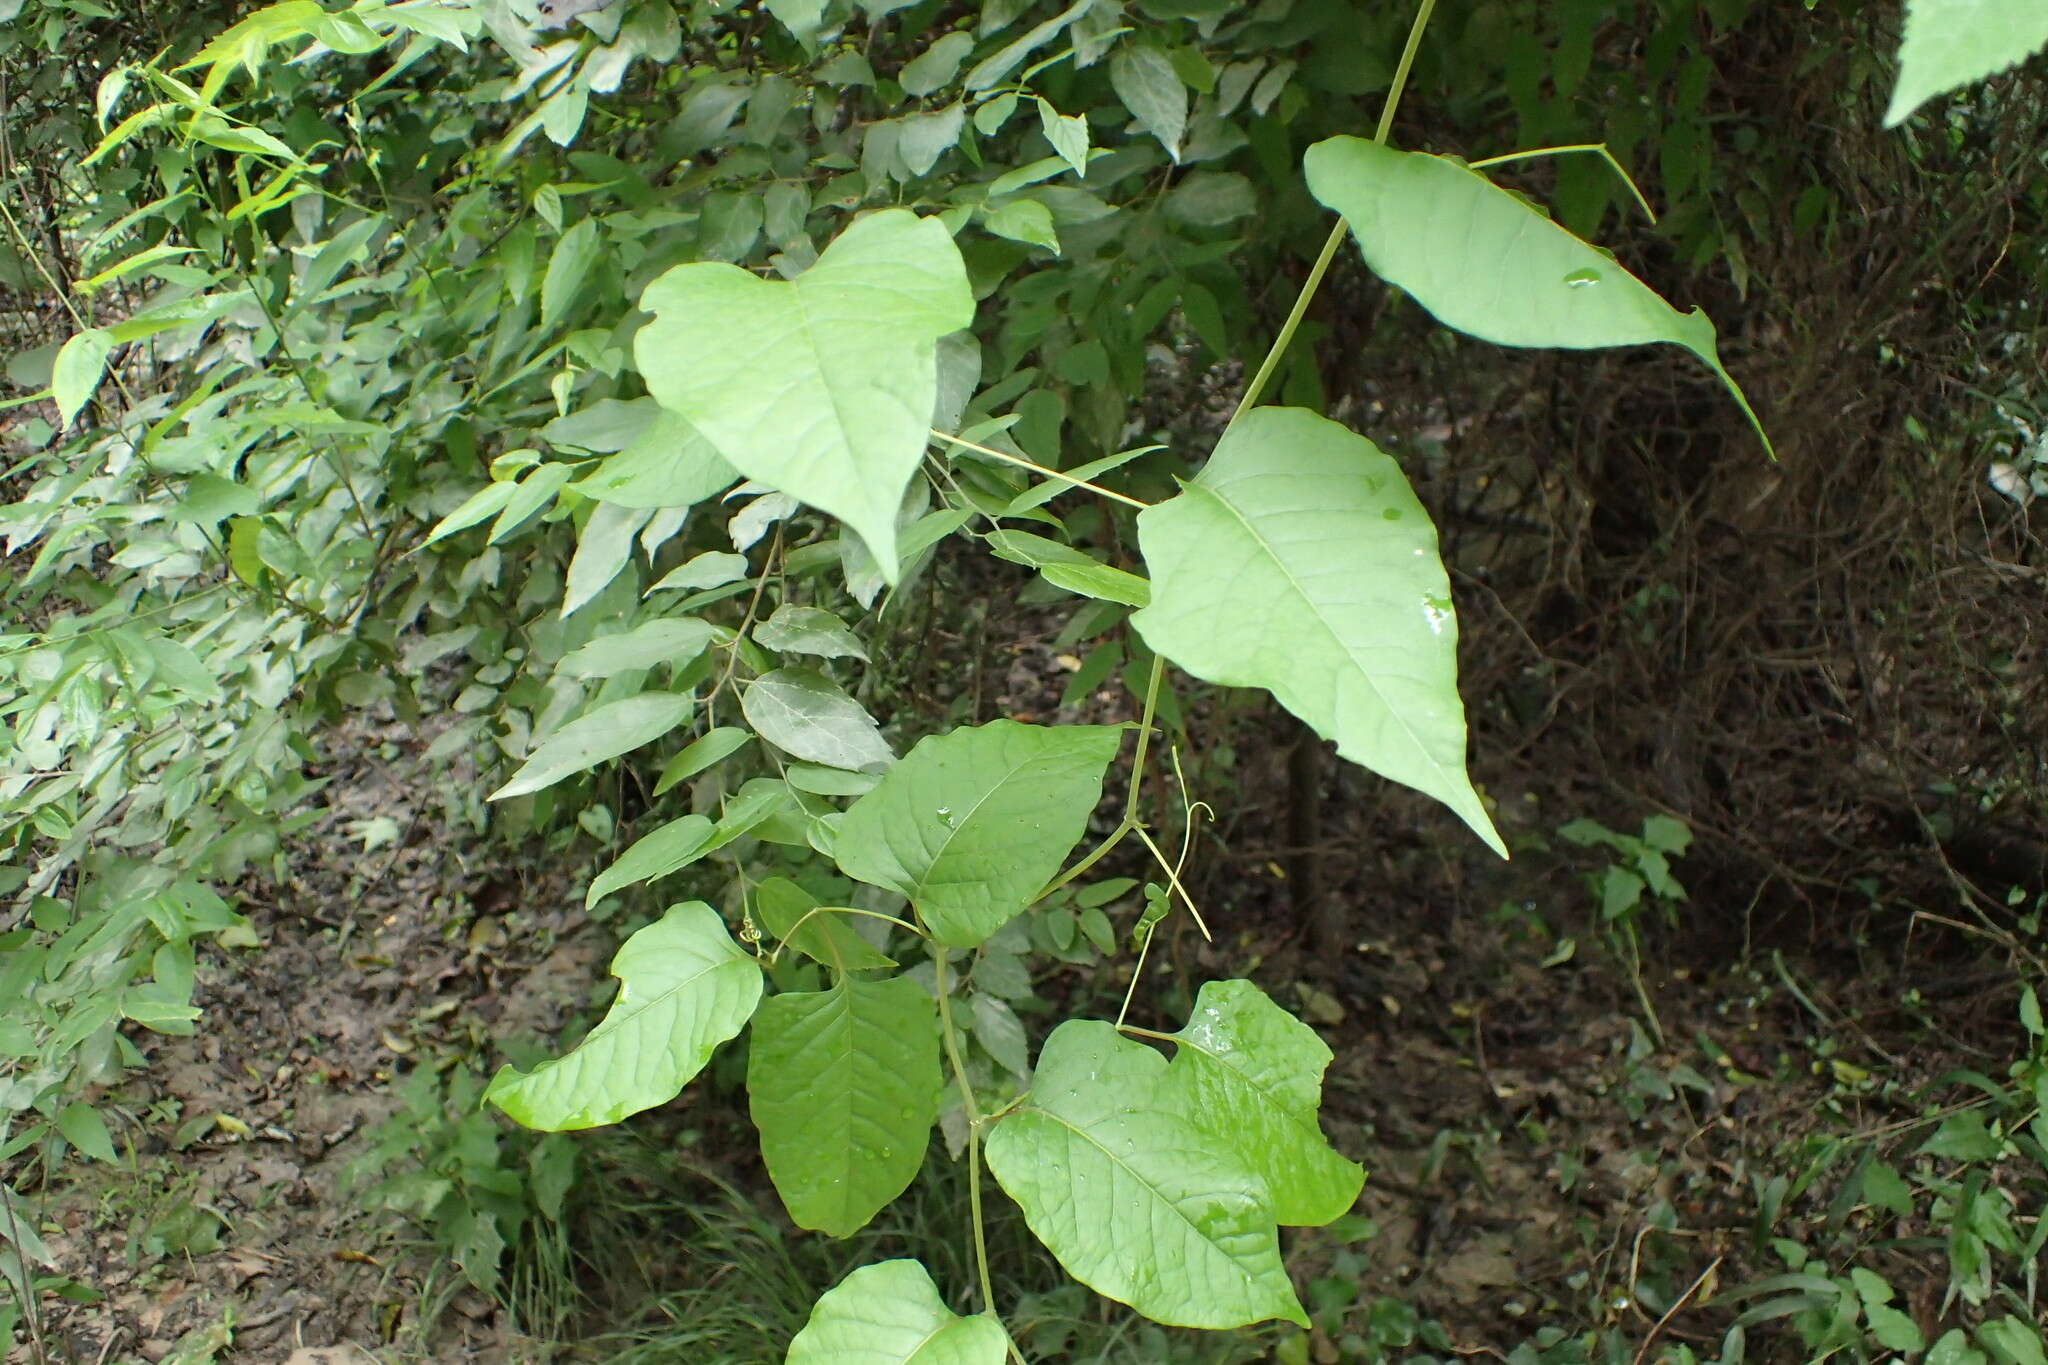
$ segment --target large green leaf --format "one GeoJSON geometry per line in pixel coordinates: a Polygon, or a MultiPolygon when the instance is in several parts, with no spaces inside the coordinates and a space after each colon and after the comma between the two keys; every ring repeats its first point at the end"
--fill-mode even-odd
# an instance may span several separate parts
{"type": "Polygon", "coordinates": [[[769,672],[750,684],[741,696],[742,713],[760,736],[797,758],[834,767],[856,770],[877,769],[891,764],[895,757],[872,719],[851,696],[824,675],[810,668],[786,667],[769,672]]]}
{"type": "Polygon", "coordinates": [[[1243,1162],[1265,1180],[1276,1221],[1287,1226],[1321,1226],[1348,1211],[1359,1195],[1364,1172],[1330,1148],[1318,1125],[1322,1077],[1333,1055],[1314,1031],[1279,1007],[1250,981],[1205,982],[1187,1024],[1174,1036],[1180,1046],[1168,1071],[1167,1084],[1180,1090],[1179,1108],[1208,1133],[1233,1147],[1243,1162]]]}
{"type": "Polygon", "coordinates": [[[641,305],[656,316],[635,339],[638,366],[656,400],[689,421],[742,473],[839,517],[859,533],[892,585],[898,572],[895,523],[905,489],[925,450],[937,390],[936,341],[972,320],[973,302],[961,257],[941,222],[887,209],[856,221],[795,282],[766,281],[734,266],[704,261],[675,267],[651,283],[641,305]]]}
{"type": "Polygon", "coordinates": [[[786,1365],[1001,1365],[1007,1355],[1007,1337],[1000,1323],[986,1315],[964,1317],[954,1314],[945,1304],[922,1264],[905,1258],[859,1267],[818,1300],[804,1329],[790,1342],[786,1365]]]}
{"type": "Polygon", "coordinates": [[[732,941],[717,913],[701,901],[672,906],[662,919],[629,936],[614,959],[611,971],[622,983],[608,1015],[569,1053],[525,1073],[506,1066],[492,1081],[484,1096],[515,1120],[531,1128],[557,1131],[605,1125],[670,1100],[703,1066],[716,1046],[738,1034],[754,1011],[763,989],[758,964],[732,941]]]}
{"type": "Polygon", "coordinates": [[[765,1165],[794,1222],[842,1238],[858,1230],[906,1188],[923,1164],[941,1083],[936,1009],[931,994],[906,976],[872,982],[844,977],[824,992],[788,992],[769,998],[755,1018],[750,1041],[748,1084],[751,1116],[760,1131],[765,1165]]]}
{"type": "Polygon", "coordinates": [[[1886,128],[1896,126],[1929,98],[2005,70],[2048,45],[2048,5],[2039,0],[1908,0],[1904,34],[1899,53],[1899,76],[1884,120],[1886,128]]]}
{"type": "Polygon", "coordinates": [[[1100,799],[1103,774],[1121,742],[1118,728],[1093,726],[1038,727],[1001,719],[981,727],[965,727],[922,740],[844,814],[836,841],[837,861],[847,875],[906,895],[938,942],[957,949],[976,946],[1023,909],[1058,871],[1062,861],[1086,831],[1088,817],[1100,799]]]}
{"type": "Polygon", "coordinates": [[[1442,800],[1504,857],[1506,851],[1465,771],[1466,725],[1456,687],[1456,621],[1433,527],[1395,461],[1354,432],[1304,409],[1264,408],[1249,412],[1229,429],[1202,473],[1177,496],[1138,515],[1140,545],[1152,578],[1152,604],[1131,617],[1147,644],[1192,674],[1219,685],[1264,687],[1348,759],[1442,800]]]}
{"type": "Polygon", "coordinates": [[[689,718],[695,706],[692,696],[652,691],[604,704],[564,726],[535,748],[511,780],[490,795],[494,801],[539,790],[660,737],[689,718]]]}
{"type": "Polygon", "coordinates": [[[1277,1318],[1308,1325],[1279,1256],[1277,1229],[1262,1177],[1244,1165],[1233,1148],[1203,1130],[1180,1109],[1180,1089],[1166,1082],[1168,1063],[1155,1049],[1124,1039],[1106,1022],[1073,1020],[1058,1026],[1041,1051],[1031,1090],[1023,1103],[996,1122],[985,1151],[992,1174],[1022,1209],[1033,1232],[1076,1279],[1164,1324],[1221,1329],[1277,1318]]]}
{"type": "Polygon", "coordinates": [[[1442,324],[1502,345],[1585,349],[1664,342],[1695,353],[1717,373],[1754,425],[1757,420],[1741,390],[1719,360],[1713,324],[1699,309],[1681,314],[1608,255],[1583,241],[1520,199],[1457,162],[1428,154],[1397,151],[1364,139],[1340,136],[1313,145],[1303,160],[1309,188],[1321,203],[1343,215],[1373,272],[1410,294],[1442,324]]]}

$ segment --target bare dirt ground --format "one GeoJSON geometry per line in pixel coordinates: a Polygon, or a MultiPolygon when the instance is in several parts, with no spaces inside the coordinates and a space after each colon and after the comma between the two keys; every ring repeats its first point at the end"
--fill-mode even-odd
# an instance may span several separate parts
{"type": "MultiPolygon", "coordinates": [[[[1357,907],[1355,945],[1343,962],[1312,959],[1287,913],[1275,863],[1237,859],[1251,870],[1217,898],[1217,944],[1180,932],[1169,945],[1174,974],[1252,975],[1318,1027],[1335,1052],[1324,1119],[1335,1143],[1372,1172],[1359,1208],[1377,1234],[1344,1249],[1323,1233],[1301,1233],[1293,1254],[1311,1305],[1401,1301],[1440,1323],[1458,1353],[1499,1356],[1540,1326],[1618,1325],[1647,1352],[1657,1341],[1711,1347],[1729,1316],[1713,1294],[1763,1267],[1754,1215],[1756,1182],[1786,1165],[1809,1136],[1873,1126],[1914,1110],[1898,1097],[1940,1071],[2007,1046],[1980,981],[1967,975],[1901,1013],[1895,981],[1944,947],[1928,939],[1859,958],[1727,953],[1727,935],[1665,937],[1643,970],[1657,1025],[1649,1026],[1618,960],[1593,937],[1590,903],[1568,867],[1536,861],[1437,880],[1438,893],[1392,897],[1358,868],[1336,867],[1331,890],[1357,907]],[[1544,925],[1488,913],[1501,898],[1541,908],[1544,925]]],[[[287,882],[241,889],[263,947],[208,957],[200,996],[207,1022],[192,1040],[139,1036],[151,1062],[119,1091],[123,1169],[97,1170],[38,1210],[67,1275],[99,1299],[50,1309],[42,1326],[55,1360],[322,1365],[546,1359],[498,1303],[463,1285],[443,1255],[389,1214],[368,1213],[346,1174],[396,1107],[394,1082],[420,1062],[463,1056],[487,1075],[496,1038],[546,1038],[600,978],[611,939],[584,919],[569,876],[520,867],[449,822],[411,731],[360,734],[332,768],[327,810],[302,836],[287,882]]],[[[758,1181],[752,1152],[734,1150],[727,1172],[758,1181]]],[[[744,1135],[738,1115],[705,1118],[719,1135],[744,1135]]],[[[1764,1340],[1753,1343],[1751,1360],[1792,1360],[1764,1340]]],[[[1934,1294],[1940,1273],[1930,1264],[1912,1294],[1934,1294]]],[[[1317,1335],[1317,1360],[1340,1360],[1332,1339],[1317,1335]]],[[[1005,709],[1031,712],[1029,697],[1003,695],[1005,709]]],[[[1048,994],[1101,988],[1076,978],[1048,994]]]]}

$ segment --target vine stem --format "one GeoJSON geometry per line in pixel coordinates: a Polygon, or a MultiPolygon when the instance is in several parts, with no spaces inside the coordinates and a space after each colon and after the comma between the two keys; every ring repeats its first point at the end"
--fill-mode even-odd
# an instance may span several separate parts
{"type": "MultiPolygon", "coordinates": [[[[1291,343],[1348,231],[1349,224],[1340,216],[1333,226],[1280,331],[1226,425],[1224,435],[1256,403],[1291,343]]],[[[1372,141],[1384,146],[1436,0],[1422,0],[1391,82],[1389,94],[1372,141]]]]}
{"type": "Polygon", "coordinates": [[[982,1119],[960,1053],[951,1017],[947,971],[948,951],[934,944],[932,955],[941,1039],[960,1092],[967,1120],[970,1187],[970,1211],[975,1257],[984,1311],[993,1315],[996,1309],[988,1261],[981,1190],[979,1151],[982,1119]]]}
{"type": "Polygon", "coordinates": [[[1067,484],[1072,487],[1085,489],[1128,506],[1141,510],[1147,509],[1150,505],[1139,500],[1039,464],[1028,459],[986,446],[931,427],[930,437],[958,446],[1067,484]]]}

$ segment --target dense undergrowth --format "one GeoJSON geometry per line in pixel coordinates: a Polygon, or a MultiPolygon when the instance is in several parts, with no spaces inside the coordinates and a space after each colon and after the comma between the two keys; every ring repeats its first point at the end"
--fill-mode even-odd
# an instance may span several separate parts
{"type": "MultiPolygon", "coordinates": [[[[162,1038],[207,1030],[194,989],[262,937],[249,912],[320,815],[331,749],[363,721],[428,727],[449,821],[500,854],[578,868],[581,906],[618,941],[619,994],[566,1053],[513,1037],[495,1079],[421,1065],[364,1164],[366,1197],[427,1227],[460,1275],[535,1332],[617,1357],[833,1360],[940,1335],[959,1360],[1507,1355],[1516,1360],[1887,1358],[2037,1362],[2048,1079],[2037,995],[2047,858],[2036,498],[2048,497],[2038,293],[2048,271],[2039,82],[2025,71],[1948,93],[2033,51],[2040,35],[1985,29],[1947,70],[1909,26],[1900,85],[1875,5],[1781,14],[1736,1],[1527,5],[861,3],[311,4],[118,16],[46,0],[0,0],[0,286],[8,310],[0,782],[5,1322],[41,1358],[46,1299],[75,1290],[20,1206],[151,1138],[97,1101],[162,1038]],[[1317,1127],[1333,1032],[1368,999],[1388,889],[1494,930],[1494,983],[1597,959],[1623,1113],[1784,1082],[1664,1014],[1670,981],[1771,969],[1832,1039],[1858,1026],[1805,996],[1782,951],[1861,954],[1906,932],[1967,936],[1995,974],[2003,1050],[1937,1067],[1812,1057],[1843,1119],[1728,1175],[1748,1240],[1697,1267],[1682,1199],[1648,1203],[1621,1296],[1537,1292],[1513,1338],[1472,1344],[1397,1295],[1370,1297],[1357,1165],[1317,1127]],[[704,1068],[760,1134],[745,1187],[674,1187],[577,1131],[661,1107],[704,1068]],[[1419,792],[1495,849],[1590,879],[1570,933],[1506,870],[1476,864],[1419,792]],[[685,1219],[688,1255],[768,1293],[606,1260],[685,1219]],[[1208,1340],[1107,1309],[1081,1285],[1178,1329],[1294,1324],[1208,1340]]],[[[1526,1112],[1460,1139],[1472,1159],[1543,1124],[1526,1112]]]]}

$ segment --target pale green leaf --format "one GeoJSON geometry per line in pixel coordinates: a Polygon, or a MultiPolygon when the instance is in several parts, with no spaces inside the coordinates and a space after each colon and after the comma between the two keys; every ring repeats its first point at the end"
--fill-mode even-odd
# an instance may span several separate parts
{"type": "Polygon", "coordinates": [[[2048,1365],[2048,1341],[2044,1341],[2042,1329],[2015,1316],[2007,1315],[1997,1319],[1983,1322],[1976,1329],[1977,1339],[1990,1353],[1997,1365],[2048,1365]]]}
{"type": "Polygon", "coordinates": [[[781,606],[765,621],[755,626],[752,632],[754,641],[768,649],[827,657],[851,657],[865,660],[869,657],[858,639],[835,614],[820,608],[786,604],[781,606]]]}
{"type": "Polygon", "coordinates": [[[595,638],[562,658],[555,668],[558,673],[577,678],[605,678],[625,671],[666,665],[677,669],[700,655],[713,637],[713,627],[697,617],[651,619],[624,632],[595,638]]]}
{"type": "Polygon", "coordinates": [[[1100,799],[1103,774],[1117,752],[1122,732],[1115,726],[1039,727],[1002,719],[980,727],[964,727],[922,740],[846,813],[838,831],[837,861],[848,876],[904,894],[940,944],[956,948],[975,947],[1027,906],[1059,870],[1062,861],[1086,832],[1088,818],[1100,799]]]}
{"type": "Polygon", "coordinates": [[[1060,114],[1050,102],[1041,97],[1037,101],[1041,130],[1057,155],[1079,176],[1086,176],[1089,155],[1089,138],[1086,118],[1060,114]]]}
{"type": "Polygon", "coordinates": [[[573,473],[573,467],[563,463],[551,463],[533,469],[518,484],[493,523],[487,538],[487,544],[495,545],[516,531],[532,516],[553,501],[573,473]]]}
{"type": "Polygon", "coordinates": [[[841,687],[813,669],[787,666],[764,675],[748,686],[741,696],[742,713],[760,736],[795,757],[828,766],[858,770],[888,766],[895,758],[872,719],[841,687]]]}
{"type": "Polygon", "coordinates": [[[629,936],[611,964],[621,988],[607,1015],[572,1051],[525,1074],[507,1066],[493,1079],[484,1097],[524,1126],[551,1131],[586,1128],[614,1122],[672,1099],[703,1066],[717,1045],[735,1036],[753,1014],[763,987],[757,963],[734,943],[716,912],[700,901],[672,906],[662,919],[629,936]]]}
{"type": "Polygon", "coordinates": [[[2048,46],[2048,7],[2039,0],[1908,0],[1903,40],[1899,50],[1899,76],[1884,119],[1885,127],[1895,127],[1931,97],[1999,73],[2048,46]]]}
{"type": "Polygon", "coordinates": [[[1148,645],[1191,674],[1216,684],[1266,688],[1346,758],[1443,801],[1504,857],[1505,848],[1465,771],[1466,724],[1456,688],[1456,621],[1433,527],[1395,461],[1350,430],[1304,409],[1268,408],[1250,411],[1228,431],[1201,474],[1177,497],[1138,514],[1140,546],[1151,575],[1152,604],[1130,618],[1148,645]]]}
{"type": "Polygon", "coordinates": [[[1061,248],[1050,211],[1044,204],[1032,199],[1016,199],[984,212],[983,224],[991,233],[1008,239],[1044,247],[1057,255],[1061,248]]]}
{"type": "Polygon", "coordinates": [[[1177,162],[1187,123],[1187,91],[1167,54],[1148,44],[1127,43],[1116,51],[1109,64],[1112,89],[1140,126],[1155,136],[1177,162]]]}
{"type": "Polygon", "coordinates": [[[1199,227],[1224,227],[1258,211],[1258,199],[1249,180],[1239,173],[1199,170],[1186,175],[1167,194],[1163,206],[1168,216],[1180,222],[1199,227]]]}
{"type": "Polygon", "coordinates": [[[1284,1226],[1321,1226],[1350,1210],[1362,1187],[1363,1170],[1331,1149],[1318,1124],[1322,1079],[1333,1054],[1312,1029],[1279,1007],[1248,980],[1205,982],[1186,1025],[1174,1036],[1179,1045],[1165,1084],[1178,1088],[1180,1109],[1209,1134],[1234,1149],[1244,1164],[1265,1179],[1274,1216],[1284,1226]]]}
{"type": "Polygon", "coordinates": [[[602,454],[621,452],[631,446],[645,434],[663,411],[651,398],[638,398],[630,400],[604,399],[548,422],[540,431],[541,437],[552,445],[602,454]]]}
{"type": "Polygon", "coordinates": [[[985,1144],[989,1169],[1022,1211],[1032,1231],[1075,1279],[1163,1324],[1219,1329],[1279,1318],[1307,1326],[1279,1255],[1277,1230],[1262,1179],[1177,1107],[1179,1099],[1165,1084],[1168,1063],[1156,1050],[1121,1037],[1109,1023],[1073,1019],[1057,1027],[1042,1049],[1028,1097],[994,1124],[985,1144]]]}
{"type": "Polygon", "coordinates": [[[941,222],[887,209],[857,220],[795,282],[768,281],[733,266],[699,262],[673,268],[646,289],[641,306],[656,316],[635,338],[638,366],[656,400],[688,421],[741,473],[839,517],[862,537],[892,584],[898,572],[895,521],[910,480],[923,456],[937,389],[935,347],[939,338],[970,323],[974,305],[959,252],[941,222]]]}
{"type": "Polygon", "coordinates": [[[590,884],[586,896],[586,907],[593,905],[604,896],[622,888],[668,875],[694,862],[708,850],[715,826],[708,816],[693,813],[671,820],[639,839],[590,884]]]}
{"type": "Polygon", "coordinates": [[[1987,1365],[1987,1357],[1969,1344],[1965,1331],[1960,1328],[1952,1328],[1935,1341],[1927,1354],[1925,1365],[1987,1365]]]}
{"type": "Polygon", "coordinates": [[[1344,216],[1372,271],[1405,291],[1444,325],[1499,345],[1587,349],[1663,342],[1686,348],[1710,366],[1762,434],[1745,396],[1719,360],[1713,323],[1698,309],[1681,314],[1608,255],[1592,247],[1517,197],[1457,162],[1428,154],[1396,151],[1364,139],[1340,136],[1313,145],[1303,160],[1308,184],[1316,199],[1344,216]]]}
{"type": "Polygon", "coordinates": [[[559,615],[566,617],[594,598],[610,584],[631,560],[635,537],[654,515],[651,509],[626,507],[607,502],[596,503],[578,535],[577,546],[568,568],[559,615]]]}
{"type": "Polygon", "coordinates": [[[522,766],[506,784],[491,794],[492,801],[537,791],[647,743],[688,720],[694,708],[692,697],[653,691],[604,704],[562,727],[532,751],[522,766]]]}
{"type": "Polygon", "coordinates": [[[786,1365],[1002,1365],[1008,1354],[1008,1339],[1001,1324],[987,1315],[957,1316],[947,1307],[923,1266],[913,1260],[892,1260],[857,1268],[818,1300],[804,1328],[791,1340],[786,1365]]]}
{"type": "MultiPolygon", "coordinates": [[[[690,507],[729,488],[740,476],[684,418],[657,408],[622,449],[600,462],[594,471],[570,487],[596,500],[628,507],[655,508],[690,507]]],[[[594,422],[578,432],[596,438],[603,434],[594,422]]]]}
{"type": "Polygon", "coordinates": [[[670,572],[648,589],[650,594],[657,591],[699,590],[722,586],[746,577],[748,565],[744,556],[728,552],[708,551],[699,554],[670,572]]]}
{"type": "Polygon", "coordinates": [[[932,996],[907,976],[874,982],[843,976],[831,989],[820,992],[785,992],[766,1001],[754,1021],[750,1039],[748,1081],[750,1113],[761,1134],[763,1162],[792,1219],[801,1227],[845,1238],[858,1230],[906,1188],[923,1164],[942,1078],[936,1011],[932,996]]]}
{"type": "Polygon", "coordinates": [[[754,888],[753,910],[761,930],[800,953],[841,973],[895,966],[895,962],[868,943],[853,929],[848,915],[826,912],[811,914],[821,903],[801,886],[783,876],[764,880],[754,888]]]}
{"type": "Polygon", "coordinates": [[[108,333],[102,329],[92,328],[73,335],[60,347],[53,365],[50,388],[59,413],[61,427],[69,427],[97,388],[104,374],[113,343],[108,333]]]}

